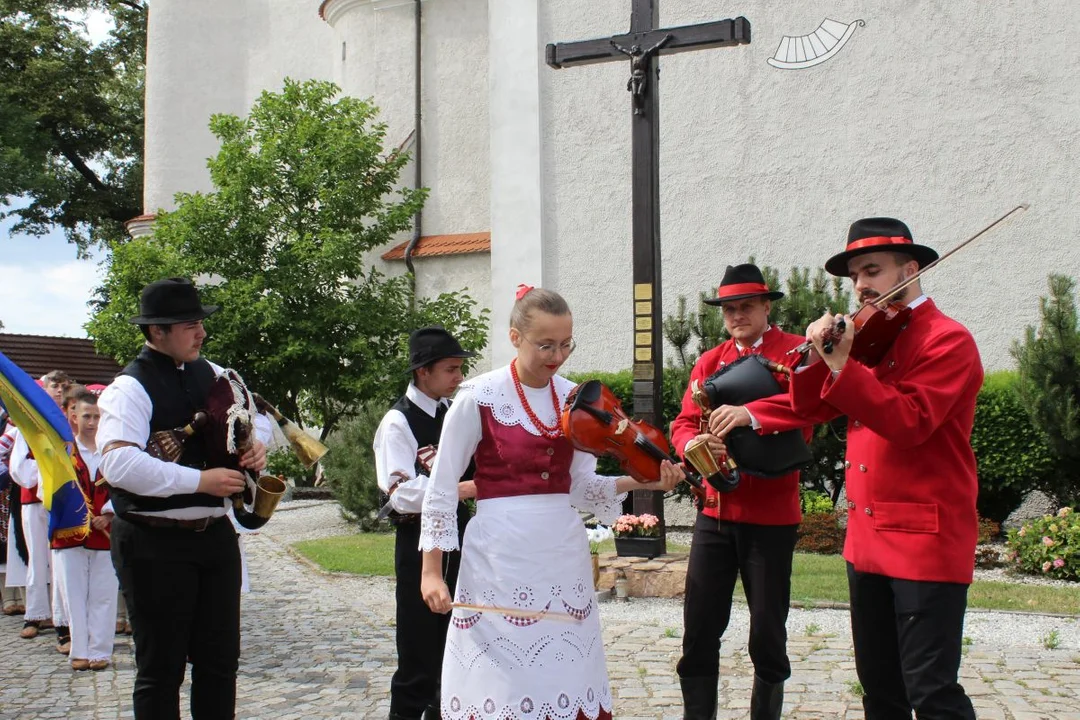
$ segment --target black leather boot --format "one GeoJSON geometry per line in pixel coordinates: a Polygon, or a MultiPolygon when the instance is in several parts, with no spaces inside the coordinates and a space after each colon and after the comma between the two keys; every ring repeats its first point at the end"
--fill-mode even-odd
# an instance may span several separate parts
{"type": "Polygon", "coordinates": [[[423,720],[441,720],[441,708],[437,705],[432,705],[426,709],[423,716],[423,720]]]}
{"type": "Polygon", "coordinates": [[[780,720],[783,703],[783,691],[784,683],[771,683],[763,680],[755,675],[753,685],[751,700],[750,716],[751,720],[780,720]]]}
{"type": "Polygon", "coordinates": [[[691,677],[681,677],[680,682],[684,703],[684,720],[715,720],[717,715],[718,676],[691,677]]]}

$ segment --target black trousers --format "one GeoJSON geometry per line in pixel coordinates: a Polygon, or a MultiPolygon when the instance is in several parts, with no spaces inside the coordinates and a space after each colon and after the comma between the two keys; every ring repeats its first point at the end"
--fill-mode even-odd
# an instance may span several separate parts
{"type": "Polygon", "coordinates": [[[189,658],[192,665],[190,708],[193,720],[232,719],[235,715],[236,678],[240,651],[240,603],[241,565],[236,531],[226,517],[213,523],[203,531],[150,527],[115,517],[111,533],[111,553],[132,624],[137,672],[133,695],[136,720],[179,720],[179,692],[189,658]]]}
{"type": "MultiPolygon", "coordinates": [[[[436,718],[440,694],[441,671],[447,633],[451,615],[433,613],[424,602],[421,591],[422,554],[419,550],[420,522],[399,524],[396,529],[395,558],[396,590],[396,642],[398,657],[398,666],[391,680],[390,717],[419,720],[427,708],[435,708],[436,718]]],[[[444,576],[453,596],[460,563],[460,552],[443,554],[444,576]]],[[[464,525],[459,515],[459,524],[463,529],[464,525]]]]}
{"type": "Polygon", "coordinates": [[[863,704],[867,720],[911,719],[912,709],[920,720],[951,718],[976,719],[973,707],[958,680],[968,584],[911,581],[855,571],[849,562],[848,572],[852,627],[857,674],[864,690],[863,704]]]}
{"type": "Polygon", "coordinates": [[[789,609],[792,560],[798,525],[771,526],[717,521],[699,512],[691,546],[685,589],[683,655],[676,668],[680,678],[718,676],[721,638],[729,623],[736,578],[741,576],[750,614],[749,654],[758,677],[770,683],[781,683],[791,675],[790,664],[786,650],[786,621],[789,609]]]}

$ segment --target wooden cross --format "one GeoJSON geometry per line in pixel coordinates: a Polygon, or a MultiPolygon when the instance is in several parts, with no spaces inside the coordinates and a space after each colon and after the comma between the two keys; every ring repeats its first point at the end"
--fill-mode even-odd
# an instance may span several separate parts
{"type": "MultiPolygon", "coordinates": [[[[632,0],[631,23],[628,33],[605,38],[575,42],[547,44],[546,63],[555,69],[630,58],[631,73],[627,86],[632,102],[632,214],[634,339],[633,382],[634,414],[662,427],[662,396],[663,350],[660,241],[659,222],[659,97],[658,92],[659,56],[693,50],[749,44],[751,40],[750,22],[743,17],[680,27],[659,28],[658,0],[632,0]]],[[[649,512],[663,519],[663,501],[659,493],[636,491],[633,496],[635,513],[649,512]]]]}

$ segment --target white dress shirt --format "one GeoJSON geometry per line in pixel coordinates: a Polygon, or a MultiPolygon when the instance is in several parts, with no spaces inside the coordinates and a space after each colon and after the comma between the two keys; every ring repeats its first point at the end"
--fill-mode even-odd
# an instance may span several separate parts
{"type": "MultiPolygon", "coordinates": [[[[419,445],[411,430],[405,415],[397,409],[391,409],[383,418],[375,434],[373,448],[375,453],[377,480],[380,489],[389,495],[391,507],[400,514],[416,514],[421,513],[424,497],[430,481],[428,475],[415,473],[416,457],[419,445]],[[396,482],[396,491],[390,493],[396,482]],[[394,477],[399,474],[405,478],[394,477]]],[[[449,404],[446,398],[436,400],[420,391],[414,384],[410,383],[405,394],[409,400],[428,416],[434,418],[440,404],[449,404]]]]}
{"type": "Polygon", "coordinates": [[[29,457],[30,449],[24,437],[16,427],[14,435],[14,443],[9,462],[9,471],[15,483],[28,490],[36,490],[36,496],[42,500],[42,493],[40,485],[40,474],[36,460],[29,457]]]}
{"type": "MultiPolygon", "coordinates": [[[[132,443],[136,446],[127,445],[113,448],[102,456],[100,469],[110,485],[138,495],[150,497],[166,497],[174,495],[196,493],[200,478],[200,470],[157,459],[144,451],[150,435],[150,422],[153,412],[152,401],[139,381],[129,375],[120,375],[101,394],[98,404],[101,415],[96,438],[98,447],[105,448],[114,442],[132,443]]],[[[192,519],[225,515],[228,498],[222,498],[220,507],[192,507],[144,513],[150,515],[180,519],[192,519]]],[[[270,441],[273,432],[268,418],[261,414],[255,414],[255,430],[257,439],[267,445],[270,441]]],[[[220,375],[224,369],[213,363],[209,363],[216,375],[220,375]]]]}

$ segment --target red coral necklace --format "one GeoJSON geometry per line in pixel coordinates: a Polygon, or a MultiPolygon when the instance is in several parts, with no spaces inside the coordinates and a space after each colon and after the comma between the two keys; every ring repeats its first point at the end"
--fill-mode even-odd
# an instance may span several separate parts
{"type": "Polygon", "coordinates": [[[517,395],[528,418],[541,435],[549,439],[555,439],[563,436],[559,416],[559,401],[555,390],[553,378],[548,382],[556,415],[555,423],[549,426],[541,422],[530,406],[525,394],[517,372],[516,359],[510,363],[511,374],[517,395]]]}

